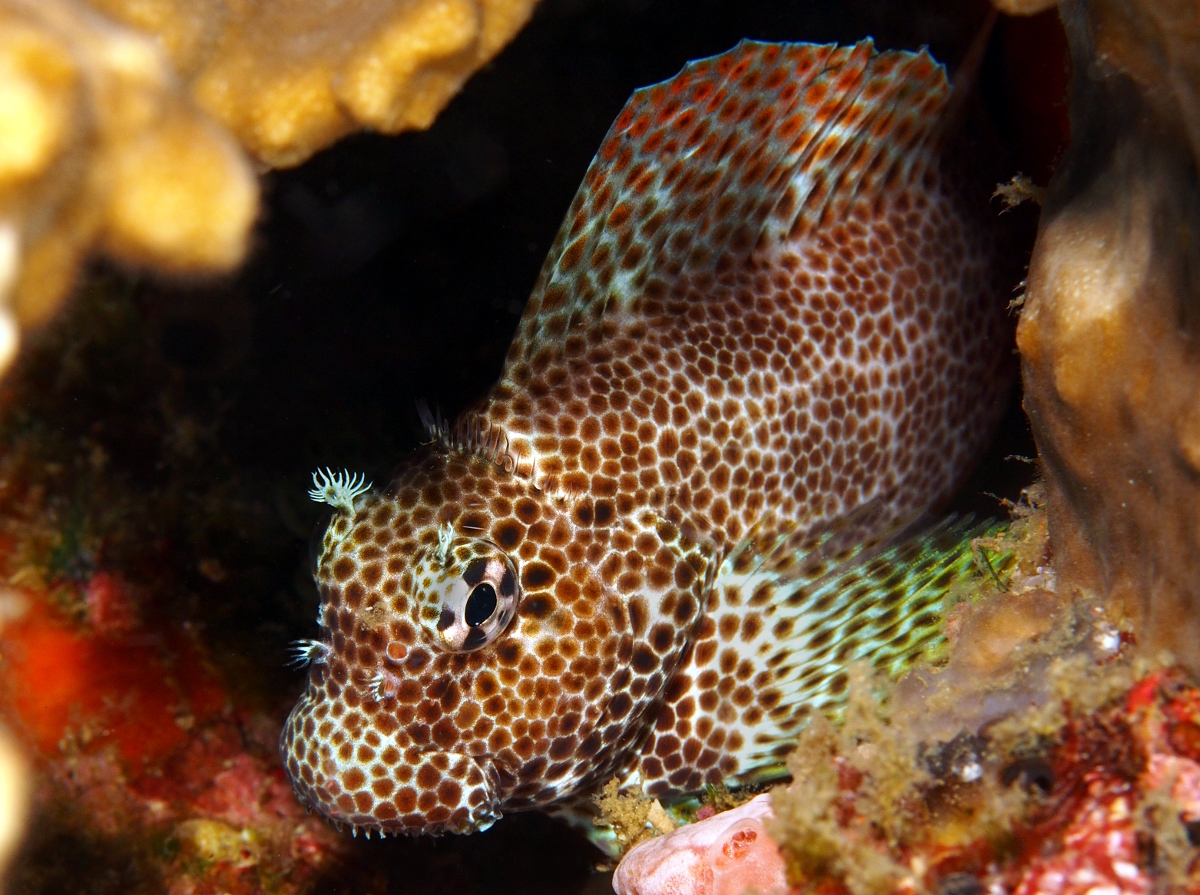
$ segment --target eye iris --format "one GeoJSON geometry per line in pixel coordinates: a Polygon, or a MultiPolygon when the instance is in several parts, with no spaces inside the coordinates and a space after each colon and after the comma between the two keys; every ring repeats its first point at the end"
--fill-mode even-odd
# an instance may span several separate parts
{"type": "Polygon", "coordinates": [[[481,583],[472,592],[467,601],[464,614],[467,625],[474,628],[480,626],[489,619],[495,610],[497,602],[497,596],[494,587],[489,583],[481,583]]]}

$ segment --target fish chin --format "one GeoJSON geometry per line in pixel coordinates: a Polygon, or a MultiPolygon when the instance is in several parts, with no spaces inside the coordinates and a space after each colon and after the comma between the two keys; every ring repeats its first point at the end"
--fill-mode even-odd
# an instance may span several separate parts
{"type": "Polygon", "coordinates": [[[415,835],[462,834],[485,830],[501,817],[498,792],[499,777],[491,758],[410,746],[401,749],[394,737],[384,737],[371,728],[360,736],[321,737],[322,725],[314,724],[314,702],[303,698],[288,718],[280,740],[280,755],[301,801],[337,825],[349,825],[354,832],[415,835]]]}

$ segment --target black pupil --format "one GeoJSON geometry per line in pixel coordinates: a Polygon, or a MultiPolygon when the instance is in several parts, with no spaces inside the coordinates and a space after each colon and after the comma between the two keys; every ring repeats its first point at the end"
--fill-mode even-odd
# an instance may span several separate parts
{"type": "Polygon", "coordinates": [[[465,609],[465,620],[469,627],[478,627],[490,618],[496,608],[497,596],[494,587],[489,583],[480,583],[472,592],[468,599],[465,609]]]}

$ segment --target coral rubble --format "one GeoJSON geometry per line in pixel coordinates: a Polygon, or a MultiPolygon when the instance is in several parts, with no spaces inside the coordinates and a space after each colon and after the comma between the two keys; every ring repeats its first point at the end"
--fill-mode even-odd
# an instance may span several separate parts
{"type": "MultiPolygon", "coordinates": [[[[1200,692],[1180,668],[1158,669],[1138,654],[1131,637],[1108,621],[1103,608],[1059,591],[1049,565],[1045,504],[1038,488],[1032,488],[1006,534],[977,541],[981,567],[990,568],[989,554],[1011,556],[1003,576],[985,573],[963,590],[947,617],[948,654],[941,667],[916,670],[894,687],[883,687],[862,667],[854,677],[844,719],[837,727],[820,717],[807,727],[787,765],[793,781],[772,791],[769,812],[753,812],[778,846],[792,890],[862,895],[904,892],[1139,895],[1153,891],[1195,891],[1200,882],[1200,861],[1192,844],[1200,815],[1200,692]]],[[[618,892],[709,893],[748,870],[720,849],[730,838],[704,832],[741,829],[736,810],[635,847],[615,875],[618,892]]],[[[756,855],[755,866],[775,867],[770,855],[756,855]]],[[[760,889],[777,886],[768,877],[756,877],[760,889]]]]}
{"type": "Polygon", "coordinates": [[[613,777],[593,799],[598,813],[595,823],[598,830],[611,830],[614,849],[622,853],[631,847],[661,834],[673,831],[677,827],[658,799],[651,799],[641,792],[621,792],[618,779],[613,777]]]}
{"type": "Polygon", "coordinates": [[[1050,533],[1057,572],[1064,585],[1106,598],[1113,613],[1131,622],[1142,645],[1153,652],[1168,650],[1195,672],[1200,671],[1200,530],[1195,523],[1200,505],[1200,246],[1200,6],[1196,2],[1099,0],[1062,4],[1075,68],[1071,94],[1072,147],[1048,188],[1018,331],[1027,409],[1039,450],[1050,504],[1050,533]]]}
{"type": "Polygon", "coordinates": [[[1200,876],[1194,841],[1200,811],[1200,760],[1196,737],[1200,692],[1177,671],[1154,671],[1134,681],[1124,658],[1106,667],[1090,663],[1092,677],[1122,683],[1111,699],[1092,712],[1067,700],[1053,725],[1040,724],[1037,711],[978,735],[962,736],[934,748],[916,742],[908,721],[895,713],[887,720],[863,689],[855,695],[852,714],[840,730],[821,720],[807,728],[789,764],[795,781],[749,803],[635,847],[618,868],[613,885],[620,895],[707,895],[720,892],[820,892],[841,895],[932,892],[953,893],[1007,892],[1013,895],[1135,895],[1161,891],[1196,891],[1200,876]],[[758,835],[765,828],[774,842],[758,835]]]}

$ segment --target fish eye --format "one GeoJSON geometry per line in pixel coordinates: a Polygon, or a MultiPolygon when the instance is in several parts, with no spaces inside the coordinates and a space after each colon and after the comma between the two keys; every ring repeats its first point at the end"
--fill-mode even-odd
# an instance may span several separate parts
{"type": "Polygon", "coordinates": [[[418,563],[414,583],[420,608],[418,618],[428,640],[437,647],[453,652],[467,652],[482,648],[501,635],[515,614],[519,596],[518,577],[512,560],[495,544],[481,539],[455,537],[448,533],[439,540],[438,547],[427,552],[418,563]]]}
{"type": "Polygon", "coordinates": [[[488,583],[482,583],[474,588],[467,602],[465,610],[465,621],[470,628],[477,628],[485,622],[494,613],[497,603],[497,595],[494,587],[488,583]]]}

